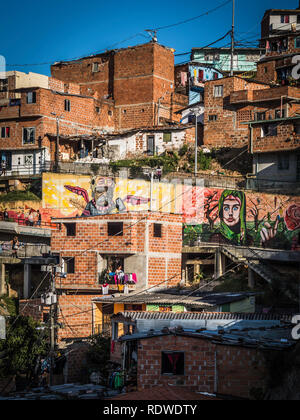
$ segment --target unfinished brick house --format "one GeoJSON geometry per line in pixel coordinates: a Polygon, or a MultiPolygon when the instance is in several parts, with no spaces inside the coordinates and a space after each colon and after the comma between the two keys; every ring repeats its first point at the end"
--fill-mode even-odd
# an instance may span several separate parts
{"type": "Polygon", "coordinates": [[[267,10],[264,15],[261,24],[261,39],[260,43],[262,48],[265,48],[266,52],[265,56],[258,62],[257,69],[257,79],[267,83],[277,83],[285,85],[296,83],[292,76],[292,70],[295,65],[292,61],[294,55],[300,54],[300,6],[296,9],[275,9],[267,10]]]}
{"type": "MultiPolygon", "coordinates": [[[[135,280],[127,282],[130,290],[140,290],[157,286],[169,287],[178,284],[181,280],[182,221],[181,215],[152,212],[131,212],[122,214],[113,214],[102,216],[59,219],[52,219],[62,228],[53,233],[51,241],[52,254],[59,256],[63,272],[67,277],[56,277],[56,287],[58,292],[59,322],[65,323],[65,328],[57,330],[59,339],[88,337],[93,333],[96,314],[94,309],[93,298],[103,296],[102,284],[107,281],[104,277],[105,271],[114,272],[121,266],[125,274],[129,276],[135,274],[135,280]]],[[[109,287],[111,292],[118,292],[118,287],[113,278],[109,287]]],[[[41,305],[40,311],[36,310],[35,317],[39,320],[43,319],[43,309],[41,305]]],[[[24,315],[30,310],[30,305],[25,310],[24,315]]],[[[114,314],[113,305],[109,305],[113,308],[110,314],[114,314]]],[[[25,306],[27,301],[22,301],[25,306]]]]}
{"type": "Polygon", "coordinates": [[[188,99],[185,95],[175,94],[174,77],[174,50],[163,46],[155,42],[145,44],[118,50],[114,50],[75,61],[55,63],[51,68],[52,77],[67,82],[79,83],[82,94],[89,95],[97,92],[100,98],[105,98],[114,101],[114,109],[113,114],[115,131],[121,131],[141,127],[155,126],[167,121],[179,121],[175,113],[179,108],[187,104],[188,99]]]}
{"type": "Polygon", "coordinates": [[[214,147],[219,148],[223,147],[240,148],[248,145],[248,128],[240,123],[251,119],[250,114],[251,108],[237,102],[232,101],[232,96],[235,92],[244,91],[251,96],[253,91],[258,91],[268,89],[269,85],[262,83],[249,81],[237,76],[212,81],[208,81],[205,86],[204,103],[204,145],[208,147],[214,147]]]}
{"type": "Polygon", "coordinates": [[[0,113],[0,161],[6,161],[6,176],[15,175],[37,175],[49,167],[51,160],[52,162],[57,158],[61,160],[70,160],[78,156],[83,147],[91,149],[91,140],[88,145],[83,145],[79,138],[83,135],[89,135],[96,140],[100,130],[104,127],[108,130],[113,128],[112,120],[108,117],[104,117],[103,108],[110,109],[109,101],[98,100],[96,96],[85,96],[80,93],[80,86],[72,83],[66,83],[40,75],[26,75],[14,72],[8,75],[8,88],[2,85],[2,95],[0,113]],[[57,142],[57,132],[62,138],[57,142]],[[75,140],[66,136],[78,136],[75,140]]]}
{"type": "Polygon", "coordinates": [[[151,387],[182,386],[187,390],[249,399],[254,397],[256,391],[263,393],[266,388],[269,373],[264,354],[274,351],[279,352],[292,348],[293,343],[285,327],[291,320],[291,316],[286,315],[199,313],[124,312],[112,316],[112,336],[111,359],[122,366],[128,375],[136,375],[137,391],[147,390],[151,392],[151,387]]]}

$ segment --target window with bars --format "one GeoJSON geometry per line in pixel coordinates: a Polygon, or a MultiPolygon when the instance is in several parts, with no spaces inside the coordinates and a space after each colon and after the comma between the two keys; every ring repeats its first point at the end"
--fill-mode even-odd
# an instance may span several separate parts
{"type": "Polygon", "coordinates": [[[252,112],[250,110],[246,110],[244,111],[238,111],[237,114],[237,120],[238,122],[251,121],[252,119],[252,112]]]}
{"type": "Polygon", "coordinates": [[[70,105],[70,100],[67,100],[66,98],[65,103],[65,110],[66,112],[70,112],[71,104],[70,105]]]}
{"type": "Polygon", "coordinates": [[[210,122],[214,122],[218,120],[218,116],[216,115],[209,115],[209,120],[210,122]]]}
{"type": "Polygon", "coordinates": [[[217,85],[219,86],[214,86],[214,97],[223,97],[223,92],[224,88],[223,85],[217,85]]]}

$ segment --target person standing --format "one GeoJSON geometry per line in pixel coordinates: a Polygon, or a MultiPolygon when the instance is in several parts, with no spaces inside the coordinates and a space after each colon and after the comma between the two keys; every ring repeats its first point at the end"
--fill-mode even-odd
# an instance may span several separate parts
{"type": "Polygon", "coordinates": [[[6,174],[6,161],[4,160],[2,160],[1,165],[2,175],[5,176],[6,174]]]}
{"type": "Polygon", "coordinates": [[[9,217],[6,207],[3,214],[4,218],[4,221],[8,221],[9,217]]]}
{"type": "Polygon", "coordinates": [[[17,258],[17,252],[20,246],[20,243],[17,236],[15,236],[12,241],[12,250],[13,256],[17,258]]]}
{"type": "Polygon", "coordinates": [[[39,210],[37,210],[37,215],[38,219],[36,224],[37,226],[41,226],[42,218],[41,214],[39,210]]]}

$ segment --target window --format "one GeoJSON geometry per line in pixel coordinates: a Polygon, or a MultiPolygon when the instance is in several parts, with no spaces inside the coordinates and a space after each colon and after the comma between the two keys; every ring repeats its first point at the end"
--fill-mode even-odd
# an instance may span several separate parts
{"type": "Polygon", "coordinates": [[[281,23],[290,23],[290,16],[288,15],[281,15],[281,23]]]}
{"type": "Polygon", "coordinates": [[[24,158],[24,166],[28,167],[32,167],[33,165],[33,155],[25,155],[24,158]]]}
{"type": "Polygon", "coordinates": [[[8,79],[0,79],[0,92],[6,92],[8,89],[8,79]]]}
{"type": "Polygon", "coordinates": [[[297,24],[300,24],[300,15],[297,15],[297,24]]]}
{"type": "Polygon", "coordinates": [[[214,97],[223,97],[223,85],[218,85],[220,86],[214,86],[214,97]]]}
{"type": "Polygon", "coordinates": [[[203,82],[204,78],[204,70],[199,70],[198,77],[198,82],[203,82]]]}
{"type": "Polygon", "coordinates": [[[284,118],[286,117],[286,110],[284,109],[283,108],[281,112],[281,109],[277,109],[279,110],[275,110],[275,119],[284,118]]]}
{"type": "Polygon", "coordinates": [[[10,136],[10,127],[1,127],[1,138],[9,138],[10,136]]]}
{"type": "Polygon", "coordinates": [[[266,112],[257,112],[256,115],[256,121],[265,121],[266,119],[266,112]]]}
{"type": "Polygon", "coordinates": [[[65,100],[65,111],[70,112],[70,108],[71,108],[70,104],[70,100],[65,100]]]}
{"type": "Polygon", "coordinates": [[[97,112],[99,115],[100,111],[100,107],[95,107],[96,114],[97,112]]]}
{"type": "Polygon", "coordinates": [[[94,73],[99,72],[99,63],[93,63],[92,68],[92,72],[94,73]]]}
{"type": "Polygon", "coordinates": [[[212,122],[213,122],[218,120],[218,116],[216,115],[209,115],[209,121],[212,122]]]}
{"type": "Polygon", "coordinates": [[[76,223],[67,223],[65,224],[66,230],[67,237],[68,236],[76,236],[76,223]]]}
{"type": "Polygon", "coordinates": [[[35,141],[35,128],[23,128],[23,144],[33,144],[35,141]]]}
{"type": "Polygon", "coordinates": [[[300,48],[300,37],[296,37],[298,38],[295,38],[295,48],[300,48]]]}
{"type": "Polygon", "coordinates": [[[278,155],[278,170],[289,170],[290,164],[290,158],[289,154],[283,153],[278,155]]]}
{"type": "Polygon", "coordinates": [[[154,156],[155,152],[155,140],[154,136],[148,136],[147,139],[147,154],[150,156],[154,156]]]}
{"type": "Polygon", "coordinates": [[[298,122],[294,124],[294,130],[295,134],[299,135],[300,133],[300,123],[298,122]]]}
{"type": "Polygon", "coordinates": [[[31,104],[36,103],[36,92],[28,92],[27,95],[27,104],[31,104]]]}
{"type": "Polygon", "coordinates": [[[262,137],[264,137],[277,136],[277,124],[267,124],[262,127],[262,137]]]}
{"type": "Polygon", "coordinates": [[[123,236],[123,222],[109,222],[108,225],[108,236],[123,236]]]}
{"type": "Polygon", "coordinates": [[[161,371],[162,374],[171,375],[184,375],[184,353],[182,352],[162,352],[162,356],[161,371]]]}
{"type": "Polygon", "coordinates": [[[163,237],[162,236],[162,224],[159,224],[155,223],[154,226],[154,237],[159,238],[163,237]]]}
{"type": "Polygon", "coordinates": [[[170,132],[166,132],[164,133],[163,134],[163,141],[166,142],[171,142],[172,138],[171,139],[171,134],[170,132]]]}
{"type": "Polygon", "coordinates": [[[75,258],[73,257],[65,257],[62,259],[63,265],[63,272],[67,274],[74,274],[75,272],[75,258]]]}

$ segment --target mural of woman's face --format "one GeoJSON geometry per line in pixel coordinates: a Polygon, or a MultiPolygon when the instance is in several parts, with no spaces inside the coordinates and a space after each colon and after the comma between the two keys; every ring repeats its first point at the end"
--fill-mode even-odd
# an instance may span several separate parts
{"type": "Polygon", "coordinates": [[[237,198],[231,197],[233,198],[227,198],[224,200],[223,207],[223,219],[226,224],[230,227],[232,227],[239,223],[240,219],[241,204],[239,200],[237,198]]]}

